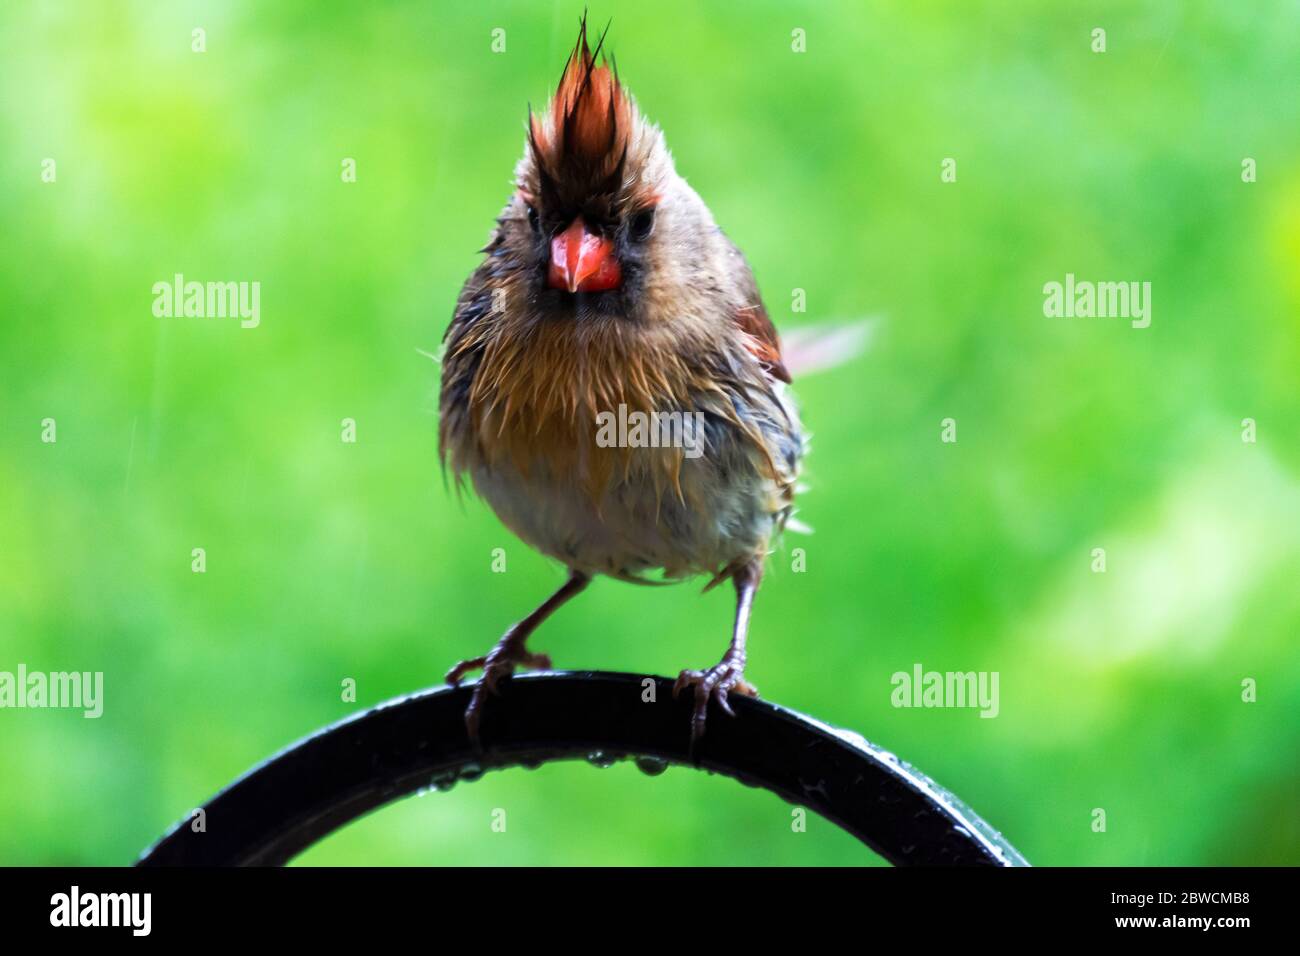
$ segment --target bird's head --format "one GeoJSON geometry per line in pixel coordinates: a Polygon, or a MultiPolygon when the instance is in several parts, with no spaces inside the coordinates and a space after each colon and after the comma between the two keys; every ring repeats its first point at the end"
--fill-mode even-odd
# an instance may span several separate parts
{"type": "Polygon", "coordinates": [[[502,219],[504,238],[532,286],[533,300],[550,312],[633,316],[644,312],[648,296],[671,295],[671,287],[686,281],[705,256],[702,246],[714,228],[708,209],[676,173],[660,129],[641,117],[634,101],[620,83],[614,63],[602,56],[603,34],[593,50],[589,47],[585,19],[552,101],[542,114],[530,112],[526,151],[516,170],[517,189],[502,219]]]}

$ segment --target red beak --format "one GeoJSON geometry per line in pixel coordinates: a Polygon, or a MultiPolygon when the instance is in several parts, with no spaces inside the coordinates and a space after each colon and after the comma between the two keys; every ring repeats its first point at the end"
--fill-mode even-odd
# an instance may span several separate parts
{"type": "Polygon", "coordinates": [[[553,238],[551,245],[551,259],[548,271],[548,285],[553,288],[563,288],[571,293],[604,291],[621,286],[621,267],[613,252],[613,243],[588,229],[579,215],[566,230],[553,238]]]}

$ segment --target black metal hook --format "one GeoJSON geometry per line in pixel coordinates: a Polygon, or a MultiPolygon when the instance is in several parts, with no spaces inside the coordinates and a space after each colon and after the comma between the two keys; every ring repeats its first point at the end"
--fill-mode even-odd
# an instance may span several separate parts
{"type": "Polygon", "coordinates": [[[188,816],[141,856],[138,865],[277,865],[370,810],[414,792],[476,778],[489,769],[582,757],[598,763],[632,757],[651,773],[670,764],[692,765],[770,790],[831,820],[895,865],[1029,865],[1016,850],[953,795],[913,768],[858,736],[757,698],[732,698],[736,719],[714,712],[705,735],[690,755],[688,699],[674,700],[670,679],[600,671],[521,674],[501,682],[501,694],[489,700],[483,716],[481,751],[469,741],[462,718],[472,688],[441,687],[391,701],[318,732],[268,759],[207,802],[202,829],[188,816]]]}

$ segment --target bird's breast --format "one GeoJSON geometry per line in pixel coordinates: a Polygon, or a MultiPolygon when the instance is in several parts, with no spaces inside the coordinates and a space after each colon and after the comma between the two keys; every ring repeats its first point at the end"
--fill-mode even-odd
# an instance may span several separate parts
{"type": "Polygon", "coordinates": [[[526,334],[484,342],[466,408],[468,428],[452,452],[457,467],[469,472],[476,488],[511,530],[537,549],[581,570],[625,576],[660,567],[670,575],[717,571],[720,566],[762,550],[790,510],[802,441],[794,413],[764,379],[742,384],[712,376],[698,354],[630,339],[616,327],[603,336],[570,323],[553,323],[526,334]]]}

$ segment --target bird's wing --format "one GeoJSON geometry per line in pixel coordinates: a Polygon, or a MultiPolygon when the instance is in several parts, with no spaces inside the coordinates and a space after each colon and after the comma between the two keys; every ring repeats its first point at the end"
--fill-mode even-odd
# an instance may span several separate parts
{"type": "Polygon", "coordinates": [[[787,383],[791,383],[791,376],[783,358],[780,337],[767,311],[747,259],[737,246],[724,233],[723,237],[730,253],[730,268],[741,305],[736,308],[732,316],[736,325],[745,335],[748,348],[772,378],[787,383]]]}
{"type": "Polygon", "coordinates": [[[470,411],[470,397],[484,349],[480,325],[492,308],[492,288],[489,281],[491,259],[477,269],[466,282],[458,298],[453,318],[444,335],[441,362],[441,383],[439,403],[439,450],[444,469],[449,465],[459,473],[458,453],[473,447],[473,432],[470,411]]]}
{"type": "Polygon", "coordinates": [[[734,317],[736,323],[748,336],[748,347],[769,374],[775,378],[787,383],[791,382],[791,376],[783,361],[780,339],[776,329],[761,300],[755,295],[755,301],[736,310],[734,317]]]}

